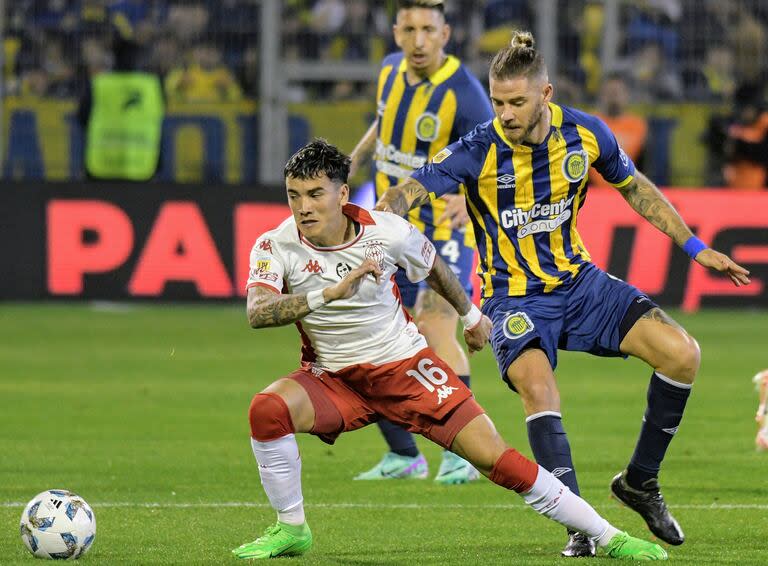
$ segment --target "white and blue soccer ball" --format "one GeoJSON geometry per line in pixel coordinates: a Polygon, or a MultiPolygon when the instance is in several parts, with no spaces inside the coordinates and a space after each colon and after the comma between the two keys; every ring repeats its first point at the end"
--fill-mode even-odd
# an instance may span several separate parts
{"type": "Polygon", "coordinates": [[[29,502],[22,513],[20,524],[20,534],[25,545],[34,556],[41,558],[74,560],[86,553],[94,542],[96,531],[96,523],[95,516],[90,506],[81,497],[67,490],[52,489],[40,493],[29,502]]]}

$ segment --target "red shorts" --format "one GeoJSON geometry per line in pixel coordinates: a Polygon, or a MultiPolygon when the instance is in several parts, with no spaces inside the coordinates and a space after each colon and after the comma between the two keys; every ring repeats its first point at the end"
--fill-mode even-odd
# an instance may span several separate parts
{"type": "Polygon", "coordinates": [[[328,372],[312,366],[303,367],[287,376],[300,384],[307,392],[315,410],[315,423],[310,432],[331,445],[342,432],[359,429],[382,418],[398,424],[410,431],[422,435],[448,450],[459,431],[484,411],[474,399],[471,392],[446,363],[439,359],[432,349],[426,347],[411,358],[378,366],[367,364],[352,366],[337,372],[328,372]]]}

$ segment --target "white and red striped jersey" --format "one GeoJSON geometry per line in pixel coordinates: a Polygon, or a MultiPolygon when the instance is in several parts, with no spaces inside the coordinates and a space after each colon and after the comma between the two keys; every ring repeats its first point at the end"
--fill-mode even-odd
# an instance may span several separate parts
{"type": "Polygon", "coordinates": [[[399,265],[404,269],[409,280],[417,282],[427,277],[435,261],[435,247],[420,232],[402,218],[390,213],[366,210],[348,203],[342,212],[359,224],[358,233],[352,240],[336,247],[323,248],[315,246],[301,236],[293,217],[288,218],[277,228],[261,235],[253,246],[250,257],[250,269],[247,287],[262,286],[279,293],[303,294],[333,285],[366,259],[377,260],[383,273],[378,285],[372,275],[365,277],[355,295],[348,299],[334,301],[311,312],[296,324],[303,340],[302,360],[333,371],[357,364],[383,364],[411,357],[428,345],[401,304],[399,291],[393,278],[399,265]]]}

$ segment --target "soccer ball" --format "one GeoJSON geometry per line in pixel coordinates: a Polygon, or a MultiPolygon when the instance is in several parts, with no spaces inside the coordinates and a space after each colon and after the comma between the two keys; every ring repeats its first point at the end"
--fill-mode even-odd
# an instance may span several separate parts
{"type": "Polygon", "coordinates": [[[45,491],[34,497],[26,506],[20,519],[20,532],[22,540],[30,552],[36,557],[50,559],[77,559],[88,551],[95,538],[96,528],[95,516],[89,505],[80,497],[70,491],[54,489],[45,491]]]}

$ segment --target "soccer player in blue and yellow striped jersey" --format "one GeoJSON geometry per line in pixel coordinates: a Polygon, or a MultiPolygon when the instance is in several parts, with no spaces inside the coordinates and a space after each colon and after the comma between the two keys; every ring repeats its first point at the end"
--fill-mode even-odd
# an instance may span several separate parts
{"type": "MultiPolygon", "coordinates": [[[[658,474],[668,446],[677,430],[698,368],[700,356],[697,342],[639,290],[594,266],[576,228],[576,218],[586,198],[588,168],[593,165],[636,211],[681,246],[699,264],[726,273],[736,286],[749,283],[748,271],[698,240],[656,186],[636,169],[605,124],[594,116],[552,102],[553,91],[542,56],[536,51],[531,33],[516,32],[509,46],[496,53],[489,72],[490,96],[496,117],[439,152],[433,160],[384,195],[376,208],[402,214],[461,183],[466,187],[466,197],[477,240],[483,284],[483,311],[494,323],[491,341],[502,377],[520,395],[527,415],[528,438],[537,461],[577,493],[578,489],[570,448],[561,420],[560,399],[554,375],[558,348],[604,356],[636,356],[653,367],[647,406],[635,451],[626,469],[611,481],[612,495],[642,515],[653,533],[668,544],[682,544],[683,532],[669,512],[659,491],[658,474]]],[[[588,538],[573,532],[563,554],[569,556],[591,556],[595,550],[588,538]]]]}
{"type": "MultiPolygon", "coordinates": [[[[442,0],[408,0],[399,2],[394,32],[395,40],[401,51],[387,56],[383,61],[378,79],[376,120],[351,155],[353,172],[373,156],[376,192],[379,196],[424,164],[441,149],[494,116],[481,84],[457,58],[444,52],[451,31],[445,20],[442,0]]],[[[411,283],[400,271],[396,278],[404,305],[413,311],[420,328],[435,351],[469,386],[469,362],[456,338],[457,315],[449,304],[425,285],[411,283]]],[[[460,191],[457,184],[446,191],[447,197],[428,202],[410,212],[408,219],[435,244],[437,251],[456,274],[470,296],[474,246],[473,231],[464,226],[453,229],[449,220],[442,220],[452,193],[460,191]]],[[[426,462],[419,452],[411,434],[387,422],[380,422],[380,427],[391,450],[375,468],[359,475],[356,479],[383,479],[397,477],[426,477],[426,462]]],[[[462,483],[478,477],[476,470],[447,451],[435,480],[440,483],[462,483]]]]}

